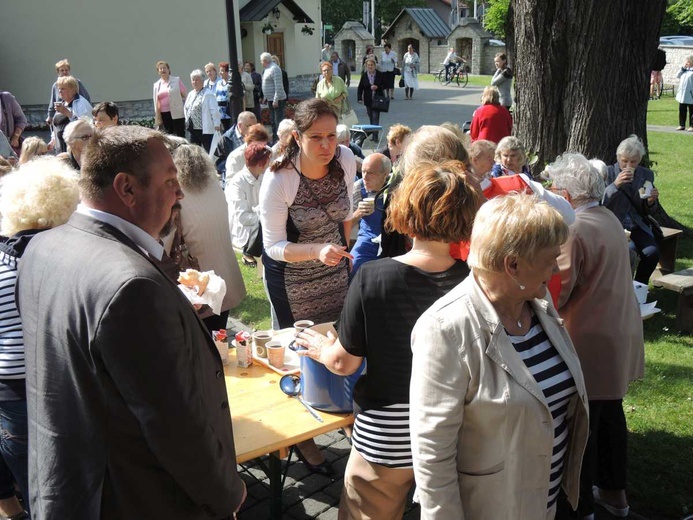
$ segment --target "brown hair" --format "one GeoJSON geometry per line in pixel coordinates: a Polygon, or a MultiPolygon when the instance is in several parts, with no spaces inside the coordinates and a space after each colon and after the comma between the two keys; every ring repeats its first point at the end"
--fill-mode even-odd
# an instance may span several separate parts
{"type": "Polygon", "coordinates": [[[230,63],[228,62],[223,61],[218,64],[220,70],[223,69],[230,70],[230,63]]]}
{"type": "Polygon", "coordinates": [[[169,75],[171,71],[169,63],[165,61],[159,60],[161,61],[157,61],[156,66],[156,71],[158,72],[159,67],[163,65],[164,67],[165,65],[169,72],[169,75]]]}
{"type": "Polygon", "coordinates": [[[450,160],[439,164],[427,162],[418,164],[408,172],[393,195],[385,228],[417,239],[454,243],[469,239],[475,215],[483,200],[481,195],[469,180],[465,165],[461,161],[450,160]]]}
{"type": "Polygon", "coordinates": [[[266,129],[260,122],[256,124],[252,125],[248,128],[248,131],[244,138],[244,142],[247,144],[254,142],[270,142],[270,136],[266,129]]]}
{"type": "MultiPolygon", "coordinates": [[[[312,98],[299,103],[296,107],[294,117],[297,132],[301,134],[309,130],[312,125],[322,116],[327,115],[334,117],[336,123],[338,123],[338,117],[335,111],[330,104],[323,100],[318,98],[312,98]]],[[[281,159],[273,163],[270,168],[272,172],[285,168],[297,157],[300,150],[293,134],[281,159]]]]}
{"type": "Polygon", "coordinates": [[[82,161],[79,185],[85,200],[90,201],[99,201],[111,186],[117,174],[123,172],[133,175],[144,186],[148,186],[149,182],[150,151],[149,146],[149,140],[159,140],[164,144],[168,141],[161,132],[139,126],[120,126],[108,128],[105,132],[96,132],[82,153],[82,161]]]}
{"type": "Polygon", "coordinates": [[[271,156],[271,149],[267,146],[260,143],[250,143],[246,148],[244,154],[247,167],[255,167],[267,163],[271,156]]]}

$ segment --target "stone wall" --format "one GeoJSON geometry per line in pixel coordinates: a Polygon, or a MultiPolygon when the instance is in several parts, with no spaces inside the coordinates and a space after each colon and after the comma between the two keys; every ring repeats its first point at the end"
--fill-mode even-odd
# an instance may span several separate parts
{"type": "Polygon", "coordinates": [[[494,63],[495,55],[498,53],[502,53],[506,52],[506,46],[499,46],[485,45],[483,49],[481,65],[481,70],[480,74],[487,75],[494,75],[496,68],[494,63]]]}
{"type": "MultiPolygon", "coordinates": [[[[147,99],[146,100],[122,101],[114,101],[119,108],[120,118],[121,121],[139,121],[154,120],[153,99],[147,99]]],[[[308,98],[313,96],[310,88],[315,77],[319,74],[317,70],[315,74],[300,75],[290,79],[290,97],[294,98],[303,99],[308,98]]],[[[45,120],[47,116],[47,105],[25,105],[21,107],[28,120],[30,125],[36,127],[45,125],[45,120]]],[[[96,100],[93,104],[99,103],[96,100]]]]}
{"type": "Polygon", "coordinates": [[[664,83],[678,85],[678,80],[676,76],[680,69],[683,65],[687,57],[693,55],[693,46],[671,46],[668,45],[659,47],[666,52],[667,58],[667,64],[662,73],[664,83]]]}

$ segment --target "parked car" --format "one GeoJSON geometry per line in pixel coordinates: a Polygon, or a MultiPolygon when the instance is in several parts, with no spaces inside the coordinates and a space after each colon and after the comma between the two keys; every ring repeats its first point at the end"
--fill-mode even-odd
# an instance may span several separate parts
{"type": "Polygon", "coordinates": [[[689,46],[693,46],[693,36],[664,36],[660,38],[660,45],[668,45],[689,46]]]}

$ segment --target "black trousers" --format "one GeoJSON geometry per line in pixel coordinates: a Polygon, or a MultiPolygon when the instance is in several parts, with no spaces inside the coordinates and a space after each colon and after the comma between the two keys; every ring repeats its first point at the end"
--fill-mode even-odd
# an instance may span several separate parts
{"type": "Polygon", "coordinates": [[[226,329],[229,315],[229,310],[223,312],[219,315],[213,315],[206,318],[202,320],[208,329],[211,335],[212,331],[226,329]]]}
{"type": "Polygon", "coordinates": [[[688,127],[693,127],[693,104],[689,104],[679,103],[679,126],[686,127],[686,115],[688,111],[688,127]]]}
{"type": "Polygon", "coordinates": [[[629,246],[631,250],[636,252],[640,259],[638,265],[635,276],[635,280],[644,284],[648,284],[650,277],[656,268],[659,260],[660,254],[659,247],[654,237],[638,227],[631,231],[629,246]]]}
{"type": "MultiPolygon", "coordinates": [[[[372,110],[372,106],[366,106],[367,114],[369,118],[370,125],[379,125],[380,115],[380,111],[372,110]]],[[[378,132],[372,132],[370,135],[373,140],[377,140],[378,136],[378,132]]]]}
{"type": "Polygon", "coordinates": [[[185,138],[185,118],[176,119],[172,119],[171,112],[161,112],[163,126],[166,133],[170,135],[175,135],[179,137],[185,138]]]}
{"type": "Polygon", "coordinates": [[[209,153],[213,137],[213,134],[203,134],[201,130],[193,129],[189,129],[190,137],[190,142],[197,145],[201,146],[209,153]]]}
{"type": "Polygon", "coordinates": [[[620,399],[616,400],[589,401],[590,425],[590,434],[584,455],[580,480],[580,500],[577,513],[577,518],[581,518],[595,512],[595,507],[592,489],[594,485],[606,490],[625,490],[627,486],[627,428],[625,416],[623,410],[623,403],[620,399]]]}

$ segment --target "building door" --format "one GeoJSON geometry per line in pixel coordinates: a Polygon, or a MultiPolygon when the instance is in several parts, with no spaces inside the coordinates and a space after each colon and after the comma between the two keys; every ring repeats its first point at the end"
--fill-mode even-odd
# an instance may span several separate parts
{"type": "Polygon", "coordinates": [[[284,54],[284,40],[283,33],[279,32],[275,32],[267,36],[267,51],[272,55],[276,55],[280,59],[281,67],[286,70],[286,62],[284,54]]]}

